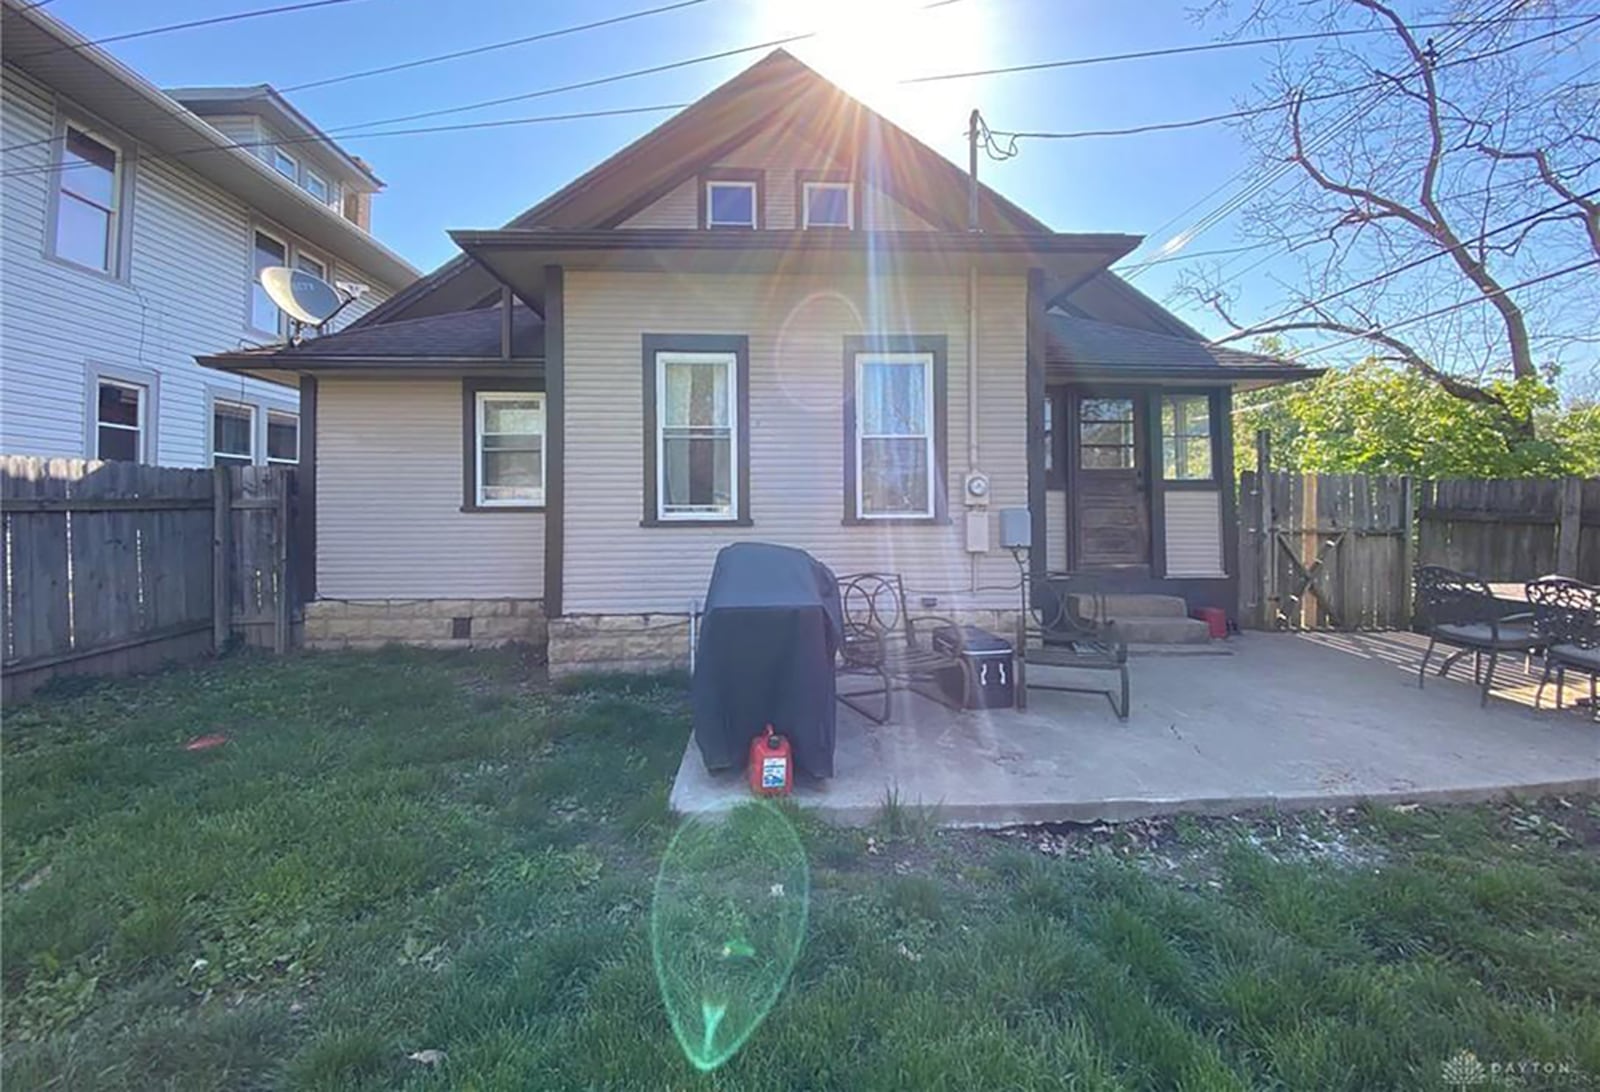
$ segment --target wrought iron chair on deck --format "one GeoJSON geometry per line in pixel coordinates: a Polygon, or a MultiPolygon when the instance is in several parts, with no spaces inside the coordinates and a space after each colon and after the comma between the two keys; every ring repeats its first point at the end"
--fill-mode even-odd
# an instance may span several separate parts
{"type": "Polygon", "coordinates": [[[1437,674],[1443,677],[1462,656],[1473,655],[1475,683],[1481,686],[1480,706],[1486,705],[1498,659],[1502,653],[1530,654],[1542,647],[1543,641],[1533,630],[1531,613],[1508,613],[1486,583],[1477,578],[1441,566],[1423,565],[1415,569],[1415,616],[1422,630],[1430,639],[1419,670],[1419,687],[1424,685],[1429,661],[1436,645],[1443,644],[1459,650],[1442,661],[1437,674]],[[1482,659],[1486,653],[1488,657],[1486,670],[1482,659]]]}
{"type": "Polygon", "coordinates": [[[1114,622],[1106,621],[1105,594],[1084,576],[1053,573],[1033,581],[1024,580],[1017,636],[1017,707],[1026,708],[1027,689],[1077,693],[1103,693],[1120,720],[1129,716],[1130,690],[1127,643],[1118,633],[1114,622]],[[1053,667],[1114,673],[1118,681],[1111,686],[1090,687],[1029,680],[1029,667],[1053,667]],[[1081,606],[1086,600],[1091,608],[1086,615],[1081,606]]]}
{"type": "Polygon", "coordinates": [[[1569,669],[1590,676],[1588,703],[1593,716],[1600,719],[1600,704],[1597,700],[1596,680],[1600,673],[1600,587],[1565,578],[1546,578],[1526,584],[1526,594],[1533,611],[1534,632],[1545,643],[1544,669],[1535,699],[1536,709],[1553,672],[1556,678],[1556,708],[1562,708],[1565,674],[1569,669]]]}
{"type": "Polygon", "coordinates": [[[960,657],[937,649],[931,637],[940,628],[957,626],[952,619],[933,616],[912,616],[907,610],[904,586],[899,574],[862,573],[844,576],[838,580],[844,629],[837,675],[873,678],[877,684],[873,689],[837,693],[838,700],[879,725],[889,722],[893,712],[892,693],[897,689],[908,689],[957,708],[964,708],[969,697],[967,673],[962,669],[962,703],[945,702],[937,687],[922,688],[919,684],[934,682],[942,670],[963,667],[960,657]],[[881,696],[881,713],[861,700],[881,696]]]}

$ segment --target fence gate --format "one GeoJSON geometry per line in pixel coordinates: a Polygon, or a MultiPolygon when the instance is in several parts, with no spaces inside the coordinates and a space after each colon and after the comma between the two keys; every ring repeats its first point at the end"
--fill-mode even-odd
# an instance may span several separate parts
{"type": "Polygon", "coordinates": [[[1412,480],[1404,477],[1245,471],[1240,480],[1241,623],[1269,629],[1390,629],[1409,625],[1410,529],[1415,511],[1412,480]]]}

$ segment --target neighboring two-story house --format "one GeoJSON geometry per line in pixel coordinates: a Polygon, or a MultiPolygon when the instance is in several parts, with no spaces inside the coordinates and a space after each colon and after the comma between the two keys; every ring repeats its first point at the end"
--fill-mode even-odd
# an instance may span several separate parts
{"type": "Polygon", "coordinates": [[[315,534],[307,639],[326,644],[414,640],[455,644],[547,635],[552,672],[600,666],[640,668],[684,661],[691,609],[723,544],[752,538],[804,547],[839,573],[899,572],[912,603],[1008,628],[1019,602],[1019,565],[997,535],[999,509],[1029,511],[1032,570],[1094,571],[1128,591],[1160,591],[1233,612],[1238,587],[1230,421],[1232,390],[1315,374],[1278,360],[1217,348],[1107,270],[1140,241],[1124,234],[1059,234],[988,188],[972,189],[964,172],[779,50],[498,230],[454,233],[463,254],[393,297],[348,330],[294,348],[214,354],[208,366],[298,384],[306,407],[315,534]]]}
{"type": "Polygon", "coordinates": [[[261,266],[292,264],[360,294],[333,325],[346,326],[416,277],[416,269],[371,236],[371,199],[382,185],[372,171],[312,125],[269,87],[160,90],[37,6],[3,0],[3,112],[0,128],[0,453],[204,466],[219,463],[295,463],[302,447],[299,399],[295,387],[203,370],[194,355],[284,341],[288,323],[254,278],[261,266]]]}

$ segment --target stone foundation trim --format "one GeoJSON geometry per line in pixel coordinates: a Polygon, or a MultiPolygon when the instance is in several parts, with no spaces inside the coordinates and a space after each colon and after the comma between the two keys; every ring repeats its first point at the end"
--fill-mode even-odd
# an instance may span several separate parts
{"type": "Polygon", "coordinates": [[[689,666],[690,620],[686,614],[650,614],[618,615],[567,615],[549,622],[549,670],[552,678],[584,672],[626,673],[650,673],[685,669],[689,666]]]}
{"type": "Polygon", "coordinates": [[[305,605],[304,644],[313,649],[370,648],[396,643],[442,648],[484,648],[519,642],[543,646],[548,636],[542,601],[524,599],[416,599],[348,600],[320,599],[305,605]]]}

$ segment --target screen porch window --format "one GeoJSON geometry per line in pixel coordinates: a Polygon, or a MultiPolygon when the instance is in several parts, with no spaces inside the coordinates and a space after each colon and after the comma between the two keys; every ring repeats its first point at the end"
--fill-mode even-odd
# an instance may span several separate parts
{"type": "Polygon", "coordinates": [[[1203,394],[1169,395],[1163,398],[1161,411],[1163,474],[1165,481],[1211,481],[1213,474],[1210,398],[1203,394]]]}
{"type": "Polygon", "coordinates": [[[1138,465],[1136,446],[1135,398],[1085,398],[1079,403],[1080,467],[1087,470],[1106,470],[1135,469],[1138,465]]]}
{"type": "Polygon", "coordinates": [[[757,187],[755,182],[743,181],[707,181],[706,186],[706,209],[707,227],[730,227],[754,229],[757,225],[757,187]]]}
{"type": "Polygon", "coordinates": [[[267,464],[294,465],[299,460],[299,420],[296,414],[269,409],[267,416],[267,464]]]}
{"type": "Polygon", "coordinates": [[[933,414],[933,356],[927,353],[877,353],[856,356],[856,515],[861,519],[933,517],[935,445],[933,414]]]}
{"type": "Polygon", "coordinates": [[[97,386],[96,417],[96,447],[94,457],[101,460],[142,461],[144,452],[144,434],[146,425],[147,389],[141,385],[100,379],[97,386]]]}
{"type": "Polygon", "coordinates": [[[212,465],[251,465],[254,461],[255,406],[218,400],[213,403],[212,422],[212,465]]]}
{"type": "Polygon", "coordinates": [[[259,274],[266,267],[287,265],[288,248],[285,242],[257,229],[254,233],[253,246],[253,269],[251,289],[249,322],[252,328],[259,331],[277,333],[281,330],[281,313],[260,283],[259,274]]]}
{"type": "Polygon", "coordinates": [[[804,228],[853,228],[853,193],[851,183],[807,182],[803,185],[804,228]]]}
{"type": "Polygon", "coordinates": [[[66,128],[59,167],[54,247],[56,256],[79,266],[112,274],[116,273],[119,231],[120,156],[117,150],[69,124],[66,128]]]}
{"type": "Polygon", "coordinates": [[[478,392],[476,396],[476,505],[480,507],[522,507],[543,505],[545,497],[544,462],[545,404],[543,393],[525,392],[478,392]]]}
{"type": "Polygon", "coordinates": [[[657,354],[657,518],[664,521],[736,519],[739,510],[736,468],[738,464],[737,359],[734,353],[662,353],[657,354]]]}

